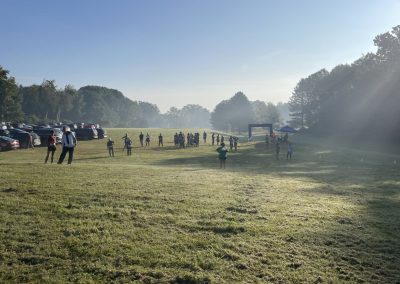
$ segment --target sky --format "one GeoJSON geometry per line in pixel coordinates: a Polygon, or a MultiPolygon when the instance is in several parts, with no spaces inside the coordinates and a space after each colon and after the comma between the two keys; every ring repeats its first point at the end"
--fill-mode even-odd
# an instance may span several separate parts
{"type": "Polygon", "coordinates": [[[323,68],[330,69],[339,64],[350,63],[365,54],[376,50],[373,43],[374,37],[400,24],[400,0],[336,0],[327,1],[305,0],[148,0],[144,1],[126,0],[0,0],[2,27],[0,31],[0,66],[10,71],[20,85],[40,84],[44,80],[55,80],[60,89],[69,83],[77,88],[87,85],[98,85],[120,90],[129,99],[156,103],[163,113],[173,106],[180,108],[187,104],[199,104],[211,110],[222,100],[229,98],[239,91],[244,92],[250,100],[258,100],[275,103],[288,101],[292,91],[299,80],[323,68]]]}

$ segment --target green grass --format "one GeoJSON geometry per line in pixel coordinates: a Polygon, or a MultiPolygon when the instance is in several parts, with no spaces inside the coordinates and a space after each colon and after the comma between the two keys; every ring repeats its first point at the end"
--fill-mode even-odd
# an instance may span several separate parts
{"type": "Polygon", "coordinates": [[[46,148],[0,152],[0,282],[30,282],[51,283],[70,282],[87,283],[108,282],[181,283],[400,283],[400,185],[399,164],[394,165],[394,156],[300,143],[302,139],[294,138],[294,161],[276,160],[273,147],[267,150],[263,143],[241,143],[238,152],[228,154],[227,168],[220,171],[215,147],[201,144],[199,148],[175,149],[171,142],[173,130],[150,129],[151,136],[156,137],[161,130],[164,134],[165,149],[158,149],[154,138],[150,148],[137,148],[139,129],[129,129],[128,133],[135,139],[132,157],[122,154],[122,137],[126,130],[112,128],[108,133],[116,140],[116,157],[109,159],[104,140],[79,142],[72,165],[43,164],[46,148]]]}

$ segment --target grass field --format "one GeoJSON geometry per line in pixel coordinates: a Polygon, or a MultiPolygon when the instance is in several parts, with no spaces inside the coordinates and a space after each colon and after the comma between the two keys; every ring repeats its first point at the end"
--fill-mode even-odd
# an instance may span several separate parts
{"type": "MultiPolygon", "coordinates": [[[[154,138],[150,148],[137,148],[139,128],[127,130],[134,139],[133,155],[128,157],[122,153],[122,137],[126,129],[110,129],[108,134],[116,140],[116,158],[109,158],[105,147],[106,140],[78,142],[73,165],[43,164],[46,148],[0,152],[0,283],[23,282],[53,283],[68,282],[88,283],[107,282],[174,283],[400,283],[400,164],[393,164],[400,157],[309,144],[301,137],[294,137],[294,160],[286,162],[284,146],[281,160],[276,161],[273,146],[268,150],[262,142],[241,143],[237,153],[229,153],[226,170],[220,170],[214,146],[201,144],[199,148],[175,149],[171,143],[173,130],[163,130],[165,143],[163,150],[156,147],[154,138]]],[[[151,137],[156,137],[160,130],[150,130],[151,137]]]]}

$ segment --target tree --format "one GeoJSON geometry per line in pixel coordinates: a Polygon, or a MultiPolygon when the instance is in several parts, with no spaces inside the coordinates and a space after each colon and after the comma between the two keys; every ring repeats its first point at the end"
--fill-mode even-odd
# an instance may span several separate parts
{"type": "Polygon", "coordinates": [[[337,138],[341,141],[355,141],[367,143],[376,142],[382,147],[382,143],[395,145],[400,143],[400,117],[398,113],[400,106],[400,98],[399,94],[400,82],[400,26],[396,26],[391,31],[377,36],[374,40],[377,49],[377,53],[369,53],[356,60],[352,64],[338,65],[329,72],[324,69],[299,81],[294,90],[289,102],[292,119],[291,123],[295,126],[307,126],[313,134],[328,135],[333,139],[337,138]]]}
{"type": "Polygon", "coordinates": [[[199,105],[193,104],[189,104],[185,106],[184,106],[181,111],[182,116],[187,128],[209,128],[210,126],[210,111],[203,107],[199,105]]]}
{"type": "Polygon", "coordinates": [[[157,105],[146,102],[139,101],[141,102],[138,103],[140,109],[144,124],[143,127],[159,127],[162,122],[162,117],[161,119],[160,111],[157,105]]]}
{"type": "Polygon", "coordinates": [[[301,79],[299,83],[296,86],[289,101],[289,106],[291,113],[292,120],[291,118],[290,124],[295,127],[300,126],[302,129],[306,126],[311,126],[316,123],[317,119],[317,115],[316,115],[319,111],[319,98],[318,87],[320,83],[329,73],[327,70],[323,69],[311,75],[305,79],[301,79]]]}
{"type": "Polygon", "coordinates": [[[254,114],[254,122],[259,123],[269,123],[276,124],[280,123],[281,119],[281,117],[279,111],[276,106],[272,103],[270,101],[267,105],[266,103],[258,100],[253,102],[252,101],[252,105],[254,114]]]}
{"type": "Polygon", "coordinates": [[[211,122],[214,128],[229,131],[246,131],[248,124],[253,122],[254,118],[253,108],[250,102],[246,96],[242,92],[238,92],[231,98],[229,100],[220,102],[216,107],[211,115],[211,122]]]}
{"type": "Polygon", "coordinates": [[[0,66],[0,117],[1,121],[13,121],[22,119],[23,115],[21,108],[21,99],[20,95],[18,91],[18,87],[15,81],[15,78],[8,76],[9,71],[4,69],[0,66]]]}

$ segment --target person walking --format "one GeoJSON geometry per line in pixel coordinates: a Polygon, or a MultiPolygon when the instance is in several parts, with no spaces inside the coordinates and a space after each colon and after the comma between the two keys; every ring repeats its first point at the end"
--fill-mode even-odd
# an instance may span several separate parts
{"type": "Polygon", "coordinates": [[[219,146],[220,141],[220,137],[218,133],[216,139],[217,146],[218,144],[219,146]]]}
{"type": "Polygon", "coordinates": [[[54,134],[54,130],[51,130],[47,140],[48,140],[48,143],[47,154],[45,158],[45,162],[44,163],[46,164],[48,160],[50,154],[51,152],[51,163],[53,163],[54,155],[54,154],[56,150],[56,138],[54,134]]]}
{"type": "Polygon", "coordinates": [[[220,147],[219,147],[215,150],[218,152],[218,156],[220,163],[220,168],[224,168],[225,170],[225,164],[227,156],[228,149],[226,148],[224,143],[221,143],[220,147]]]}
{"type": "Polygon", "coordinates": [[[215,133],[212,133],[212,138],[211,136],[212,140],[212,146],[214,146],[215,142],[215,133]]]}
{"type": "Polygon", "coordinates": [[[62,146],[63,148],[60,156],[58,162],[58,164],[62,164],[67,153],[68,151],[68,164],[71,164],[73,159],[74,149],[77,145],[77,141],[75,136],[73,132],[71,132],[69,127],[68,126],[64,126],[63,131],[64,132],[62,138],[62,146]]]}
{"type": "MultiPolygon", "coordinates": [[[[107,147],[109,154],[110,157],[114,157],[114,150],[113,148],[114,142],[111,137],[110,137],[107,142],[107,147]]],[[[126,144],[124,147],[127,146],[126,144]]]]}

